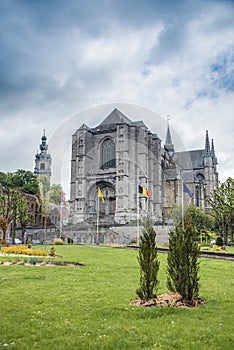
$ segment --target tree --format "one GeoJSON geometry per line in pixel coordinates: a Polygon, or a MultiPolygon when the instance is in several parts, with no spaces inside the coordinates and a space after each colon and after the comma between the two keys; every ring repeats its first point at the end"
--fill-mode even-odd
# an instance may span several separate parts
{"type": "Polygon", "coordinates": [[[43,240],[45,245],[46,239],[46,228],[47,218],[48,218],[51,206],[50,201],[50,189],[49,180],[46,176],[42,175],[44,176],[40,176],[39,181],[40,197],[39,201],[41,205],[41,210],[43,219],[44,235],[43,240]]]}
{"type": "Polygon", "coordinates": [[[20,188],[23,192],[31,194],[38,194],[39,192],[39,188],[38,177],[34,175],[31,171],[23,170],[24,169],[20,169],[16,171],[18,172],[13,173],[12,179],[13,187],[16,188],[20,188]]]}
{"type": "Polygon", "coordinates": [[[16,172],[0,173],[0,188],[4,188],[19,189],[24,192],[27,193],[32,194],[36,194],[40,191],[39,190],[38,178],[30,171],[20,169],[16,172]]]}
{"type": "MultiPolygon", "coordinates": [[[[186,210],[187,214],[191,217],[193,223],[196,227],[199,232],[202,229],[206,229],[210,230],[214,228],[215,226],[215,220],[211,215],[207,213],[202,209],[192,205],[189,205],[186,210]]],[[[182,222],[182,208],[177,206],[175,206],[172,211],[172,215],[175,225],[180,225],[182,222]]]]}
{"type": "MultiPolygon", "coordinates": [[[[11,188],[1,188],[0,191],[0,215],[9,223],[13,222],[13,226],[16,221],[18,208],[22,194],[18,191],[11,188]]],[[[3,239],[7,238],[6,237],[6,229],[3,229],[3,239]]]]}
{"type": "Polygon", "coordinates": [[[175,229],[169,232],[169,249],[167,261],[167,275],[168,273],[167,283],[169,290],[178,292],[182,296],[183,300],[190,301],[198,297],[199,291],[199,279],[198,275],[199,269],[199,263],[198,259],[199,251],[199,246],[196,240],[196,228],[192,222],[189,212],[185,212],[184,230],[181,225],[176,226],[175,229]]]}
{"type": "Polygon", "coordinates": [[[5,233],[9,225],[8,221],[4,218],[4,217],[0,216],[0,230],[5,231],[5,233]]]}
{"type": "Polygon", "coordinates": [[[25,232],[26,232],[27,225],[31,223],[33,218],[33,213],[30,212],[27,200],[25,197],[26,196],[22,196],[19,202],[18,208],[17,219],[21,227],[22,231],[22,241],[24,241],[25,232]]]}
{"type": "Polygon", "coordinates": [[[53,184],[50,188],[50,201],[56,205],[60,205],[61,204],[62,194],[63,194],[62,187],[60,184],[53,184]]]}
{"type": "Polygon", "coordinates": [[[156,293],[158,288],[159,282],[157,277],[159,269],[159,264],[157,248],[156,243],[156,233],[152,225],[151,219],[148,215],[143,223],[142,235],[140,238],[140,248],[139,253],[138,260],[140,267],[140,287],[136,291],[137,295],[142,299],[146,299],[147,300],[151,298],[156,297],[156,293]]]}
{"type": "MultiPolygon", "coordinates": [[[[19,170],[14,173],[0,173],[0,214],[11,224],[12,236],[14,242],[15,232],[17,222],[20,222],[24,234],[26,227],[27,223],[31,221],[32,216],[29,212],[27,200],[24,193],[31,193],[38,192],[38,181],[36,177],[29,171],[19,170]]],[[[3,229],[3,237],[5,240],[6,234],[6,229],[3,229]]]]}
{"type": "Polygon", "coordinates": [[[211,213],[215,218],[219,227],[219,231],[224,234],[224,243],[227,244],[228,233],[230,232],[231,236],[231,240],[233,241],[234,219],[234,180],[230,176],[227,180],[214,190],[212,195],[208,198],[208,202],[211,207],[211,213]]]}

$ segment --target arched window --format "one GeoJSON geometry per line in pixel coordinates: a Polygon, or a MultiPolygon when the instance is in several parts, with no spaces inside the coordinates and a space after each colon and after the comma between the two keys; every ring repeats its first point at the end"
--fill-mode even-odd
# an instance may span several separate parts
{"type": "Polygon", "coordinates": [[[199,172],[196,176],[197,180],[200,182],[204,182],[205,180],[204,175],[200,173],[199,172]]]}
{"type": "Polygon", "coordinates": [[[116,161],[115,156],[116,158],[115,151],[115,144],[111,139],[107,139],[103,142],[102,147],[102,168],[105,169],[113,167],[117,166],[116,165],[116,161]]]}
{"type": "Polygon", "coordinates": [[[40,170],[45,170],[45,163],[41,163],[40,166],[40,170]]]}

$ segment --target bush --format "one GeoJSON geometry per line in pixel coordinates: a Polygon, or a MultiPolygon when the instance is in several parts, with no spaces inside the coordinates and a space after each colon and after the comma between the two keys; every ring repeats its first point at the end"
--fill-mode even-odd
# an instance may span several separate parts
{"type": "Polygon", "coordinates": [[[33,265],[37,265],[35,264],[40,263],[44,260],[41,259],[39,259],[34,257],[33,257],[31,258],[30,258],[28,262],[33,265]]]}
{"type": "Polygon", "coordinates": [[[140,239],[140,247],[138,260],[140,267],[140,287],[136,291],[136,292],[140,299],[144,299],[148,300],[148,299],[156,297],[156,293],[158,288],[159,282],[157,278],[159,267],[158,255],[156,243],[156,233],[153,227],[149,215],[143,224],[142,235],[140,239]]]}
{"type": "Polygon", "coordinates": [[[199,267],[198,257],[200,249],[199,248],[198,242],[196,242],[196,231],[192,224],[190,217],[185,217],[185,226],[184,230],[181,226],[177,226],[174,230],[169,232],[169,249],[167,261],[167,272],[168,274],[167,283],[169,290],[178,292],[182,296],[183,300],[190,301],[198,297],[199,289],[199,279],[198,275],[199,267]]]}
{"type": "Polygon", "coordinates": [[[50,250],[49,256],[50,255],[51,256],[55,256],[55,248],[53,245],[50,250]]]}
{"type": "Polygon", "coordinates": [[[28,239],[27,245],[29,249],[31,248],[32,244],[31,239],[28,239]]]}
{"type": "Polygon", "coordinates": [[[63,245],[64,243],[62,239],[58,238],[56,239],[54,239],[53,244],[56,245],[63,245]]]}
{"type": "Polygon", "coordinates": [[[217,236],[216,241],[216,245],[220,247],[224,245],[223,238],[221,236],[217,236]]]}

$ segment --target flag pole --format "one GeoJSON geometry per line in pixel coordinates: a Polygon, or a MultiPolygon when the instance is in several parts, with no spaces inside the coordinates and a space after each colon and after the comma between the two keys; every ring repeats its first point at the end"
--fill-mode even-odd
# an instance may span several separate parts
{"type": "Polygon", "coordinates": [[[99,237],[99,212],[100,208],[99,197],[98,195],[97,200],[98,200],[97,205],[97,231],[96,242],[98,245],[99,237]]]}
{"type": "Polygon", "coordinates": [[[62,201],[63,191],[61,191],[60,200],[59,210],[60,214],[59,230],[60,237],[61,239],[62,233],[62,201]]]}
{"type": "Polygon", "coordinates": [[[140,216],[139,208],[140,210],[139,205],[139,191],[138,182],[137,184],[137,245],[139,245],[139,214],[140,216]]]}
{"type": "Polygon", "coordinates": [[[181,175],[181,182],[182,198],[182,206],[181,204],[182,210],[182,228],[184,231],[184,187],[183,189],[184,185],[182,176],[181,175]]]}

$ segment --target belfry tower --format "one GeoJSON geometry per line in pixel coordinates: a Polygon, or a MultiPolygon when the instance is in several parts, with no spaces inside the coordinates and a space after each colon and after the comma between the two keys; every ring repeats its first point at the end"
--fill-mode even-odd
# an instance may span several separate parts
{"type": "Polygon", "coordinates": [[[50,181],[51,173],[51,156],[48,151],[47,138],[45,134],[45,130],[44,129],[44,133],[41,139],[40,150],[40,154],[38,151],[37,154],[35,156],[35,163],[34,174],[37,176],[43,175],[47,176],[50,181]]]}

